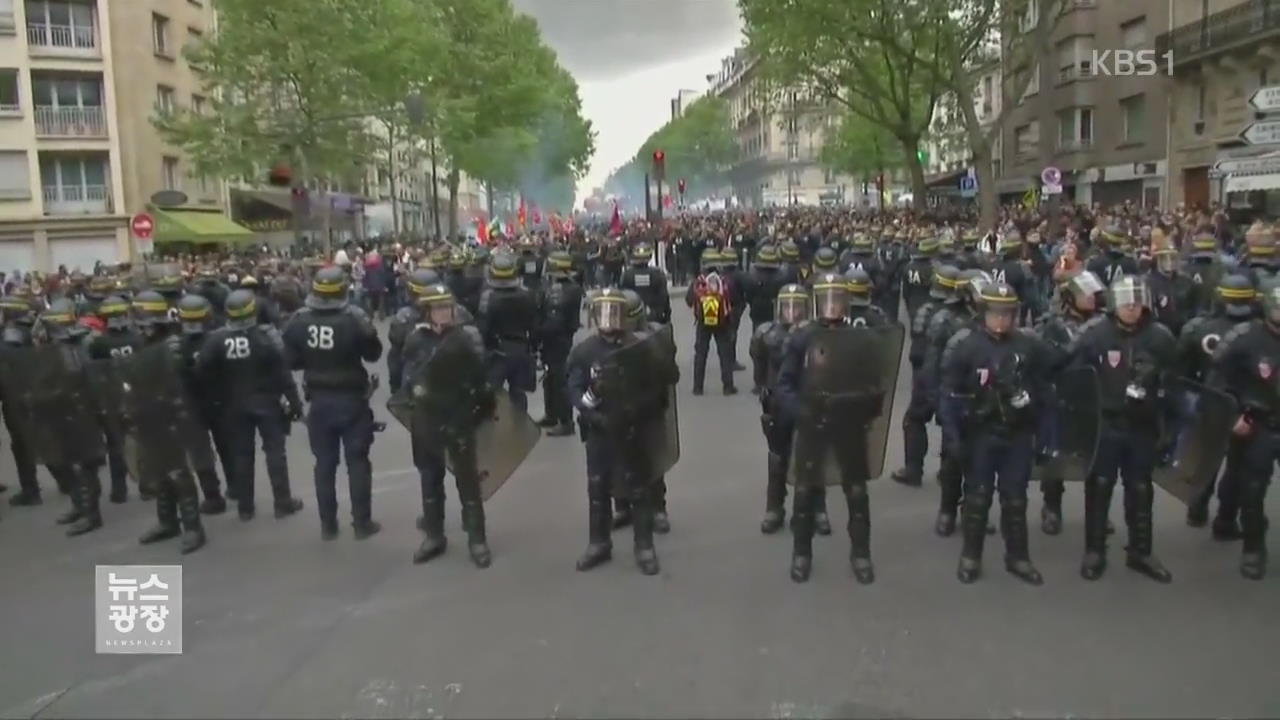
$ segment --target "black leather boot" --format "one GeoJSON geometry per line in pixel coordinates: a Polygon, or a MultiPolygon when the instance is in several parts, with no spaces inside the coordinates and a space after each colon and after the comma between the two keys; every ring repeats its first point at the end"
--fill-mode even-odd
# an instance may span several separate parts
{"type": "Polygon", "coordinates": [[[1215,517],[1212,523],[1211,529],[1212,539],[1225,542],[1233,542],[1242,538],[1242,530],[1240,524],[1234,517],[1225,515],[1220,512],[1215,517]]]}
{"type": "Polygon", "coordinates": [[[78,521],[82,515],[81,498],[80,494],[75,486],[70,486],[66,492],[69,497],[71,502],[71,506],[68,510],[57,517],[55,522],[60,525],[69,525],[78,521]]]}
{"type": "Polygon", "coordinates": [[[1032,563],[1029,556],[1029,533],[1027,519],[1027,502],[1025,498],[1002,501],[1001,514],[1001,525],[1006,547],[1005,564],[1007,571],[1022,580],[1032,585],[1040,585],[1044,582],[1042,575],[1032,563]]]}
{"type": "Polygon", "coordinates": [[[588,571],[610,560],[612,550],[610,509],[607,501],[594,500],[589,502],[589,543],[587,549],[577,562],[575,567],[579,571],[588,571]]]}
{"type": "Polygon", "coordinates": [[[1129,544],[1126,555],[1126,566],[1160,583],[1170,583],[1173,576],[1152,553],[1153,541],[1153,520],[1152,509],[1154,493],[1151,481],[1126,486],[1126,493],[1132,495],[1133,521],[1129,529],[1129,544]]]}
{"type": "Polygon", "coordinates": [[[567,422],[563,422],[550,426],[545,433],[548,437],[564,437],[574,435],[574,428],[572,424],[567,422]]]}
{"type": "Polygon", "coordinates": [[[666,490],[665,477],[660,476],[655,482],[651,490],[651,506],[654,510],[654,533],[666,535],[672,530],[666,504],[666,490]]]}
{"type": "Polygon", "coordinates": [[[1062,527],[1062,499],[1064,492],[1064,485],[1062,480],[1046,479],[1041,482],[1043,502],[1041,513],[1041,530],[1045,535],[1055,536],[1061,533],[1062,527]]]}
{"type": "Polygon", "coordinates": [[[9,499],[9,505],[13,507],[21,507],[34,506],[42,504],[42,498],[38,489],[34,491],[23,489],[9,499]]]}
{"type": "Polygon", "coordinates": [[[982,576],[982,559],[987,529],[990,495],[976,491],[966,494],[962,507],[962,534],[963,542],[962,551],[957,571],[957,577],[961,583],[968,584],[975,582],[982,576]]]}
{"type": "Polygon", "coordinates": [[[1109,509],[1114,481],[1098,477],[1088,477],[1085,482],[1085,553],[1081,564],[1080,575],[1087,580],[1098,580],[1104,573],[1107,565],[1106,544],[1109,509]]]}
{"type": "Polygon", "coordinates": [[[1240,568],[1241,575],[1247,579],[1260,580],[1264,578],[1266,573],[1267,555],[1266,543],[1267,521],[1264,510],[1267,481],[1255,479],[1244,483],[1241,489],[1240,507],[1243,547],[1240,568]]]}
{"type": "Polygon", "coordinates": [[[200,513],[208,515],[215,515],[224,513],[227,508],[226,501],[221,493],[219,480],[215,471],[211,468],[198,471],[197,476],[199,485],[204,498],[199,507],[200,513]]]}
{"type": "Polygon", "coordinates": [[[418,564],[426,563],[444,553],[447,548],[447,539],[444,532],[444,503],[443,498],[433,498],[423,499],[423,515],[421,519],[421,528],[426,536],[413,556],[413,563],[418,564]]]}
{"type": "Polygon", "coordinates": [[[76,492],[80,494],[81,514],[79,518],[67,531],[67,536],[79,536],[93,531],[102,527],[102,521],[99,508],[100,492],[100,483],[98,478],[81,467],[78,471],[82,478],[76,492]]]}
{"type": "Polygon", "coordinates": [[[821,536],[828,536],[832,534],[832,529],[827,511],[827,506],[826,502],[827,490],[825,486],[815,488],[813,499],[814,514],[813,518],[815,533],[821,536]]]}
{"type": "Polygon", "coordinates": [[[633,496],[632,507],[634,517],[633,530],[635,560],[638,567],[643,574],[652,576],[661,571],[653,540],[654,528],[654,517],[652,508],[647,498],[637,498],[633,496]]]}
{"type": "Polygon", "coordinates": [[[956,513],[945,510],[940,510],[935,521],[935,533],[941,537],[950,537],[955,533],[957,524],[956,513]]]}
{"type": "Polygon", "coordinates": [[[182,531],[179,522],[177,500],[172,488],[166,482],[162,487],[158,488],[155,502],[157,515],[157,525],[146,532],[139,539],[140,544],[150,544],[174,538],[180,535],[182,531]]]}
{"type": "Polygon", "coordinates": [[[492,558],[490,549],[487,544],[486,533],[486,524],[483,505],[479,500],[465,503],[463,509],[465,519],[464,523],[468,538],[468,550],[473,563],[479,568],[486,568],[490,566],[492,558]]]}
{"type": "Polygon", "coordinates": [[[201,518],[199,506],[199,499],[194,486],[190,486],[190,492],[179,498],[177,505],[181,520],[182,527],[181,554],[189,554],[203,547],[207,541],[201,518]]]}
{"type": "Polygon", "coordinates": [[[891,475],[891,479],[900,484],[908,487],[917,488],[922,487],[922,472],[911,468],[904,467],[894,471],[891,475]]]}
{"type": "Polygon", "coordinates": [[[851,484],[845,491],[847,500],[849,519],[847,527],[851,542],[850,562],[856,580],[864,585],[873,583],[875,578],[874,567],[871,559],[870,542],[871,525],[870,520],[869,498],[865,482],[851,484]]]}
{"type": "Polygon", "coordinates": [[[797,487],[794,497],[791,526],[793,538],[793,555],[790,568],[791,579],[798,583],[806,582],[810,576],[812,564],[812,540],[814,533],[814,523],[812,490],[797,487]]]}
{"type": "Polygon", "coordinates": [[[379,533],[381,529],[381,524],[373,520],[366,520],[352,523],[353,531],[353,537],[357,540],[365,540],[379,533]]]}

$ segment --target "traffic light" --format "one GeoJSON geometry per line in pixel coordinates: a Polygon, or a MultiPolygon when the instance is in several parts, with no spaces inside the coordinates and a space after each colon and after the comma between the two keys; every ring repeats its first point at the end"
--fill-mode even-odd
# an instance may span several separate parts
{"type": "Polygon", "coordinates": [[[686,182],[683,178],[678,181],[678,190],[681,195],[685,194],[686,188],[686,182]]]}
{"type": "Polygon", "coordinates": [[[927,165],[929,161],[929,154],[926,150],[918,149],[916,154],[918,162],[922,165],[927,165]]]}
{"type": "Polygon", "coordinates": [[[653,165],[653,171],[656,178],[659,182],[665,179],[665,152],[661,150],[655,150],[652,155],[653,165]]]}

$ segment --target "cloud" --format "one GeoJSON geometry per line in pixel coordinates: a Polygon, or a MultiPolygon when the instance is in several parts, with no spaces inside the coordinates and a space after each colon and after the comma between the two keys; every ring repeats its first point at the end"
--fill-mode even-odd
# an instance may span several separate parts
{"type": "Polygon", "coordinates": [[[674,64],[686,59],[705,55],[708,50],[732,46],[738,39],[740,22],[735,0],[513,0],[514,8],[537,19],[545,41],[557,52],[561,63],[582,83],[611,79],[651,67],[674,64]]]}

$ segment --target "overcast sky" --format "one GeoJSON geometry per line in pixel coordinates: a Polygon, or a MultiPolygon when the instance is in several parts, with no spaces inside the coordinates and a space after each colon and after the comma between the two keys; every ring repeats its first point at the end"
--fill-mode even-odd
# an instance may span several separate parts
{"type": "Polygon", "coordinates": [[[706,91],[706,75],[718,72],[721,58],[729,54],[740,42],[740,23],[735,0],[512,0],[516,9],[537,19],[545,40],[558,54],[561,64],[577,78],[586,117],[591,120],[598,135],[591,170],[579,185],[579,197],[602,183],[613,169],[630,159],[647,136],[670,118],[670,101],[680,89],[706,91]]]}

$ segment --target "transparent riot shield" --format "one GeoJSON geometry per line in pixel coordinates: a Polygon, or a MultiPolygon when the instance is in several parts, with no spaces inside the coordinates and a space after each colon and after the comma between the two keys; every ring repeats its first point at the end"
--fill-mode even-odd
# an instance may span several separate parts
{"type": "Polygon", "coordinates": [[[801,411],[796,421],[788,479],[789,483],[836,485],[847,479],[852,482],[874,480],[882,475],[905,333],[904,328],[897,324],[883,327],[819,328],[813,331],[807,352],[800,396],[801,411]]]}
{"type": "Polygon", "coordinates": [[[1101,435],[1101,388],[1096,369],[1089,367],[1075,367],[1062,371],[1055,380],[1053,400],[1041,425],[1041,433],[1048,436],[1040,438],[1040,445],[1050,451],[1052,457],[1046,464],[1035,469],[1033,479],[1054,479],[1077,482],[1086,480],[1093,465],[1101,435]]]}
{"type": "Polygon", "coordinates": [[[96,402],[90,388],[86,368],[88,362],[81,349],[74,345],[58,343],[29,348],[22,348],[6,355],[5,379],[7,396],[15,399],[21,411],[29,447],[39,463],[53,466],[100,461],[105,453],[103,429],[98,420],[96,402]]]}
{"type": "Polygon", "coordinates": [[[1173,447],[1172,460],[1168,465],[1156,468],[1153,473],[1154,482],[1184,503],[1191,504],[1216,477],[1228,450],[1233,426],[1240,412],[1235,399],[1226,394],[1190,380],[1178,378],[1167,384],[1166,393],[1184,400],[1178,422],[1173,424],[1173,447]]]}

